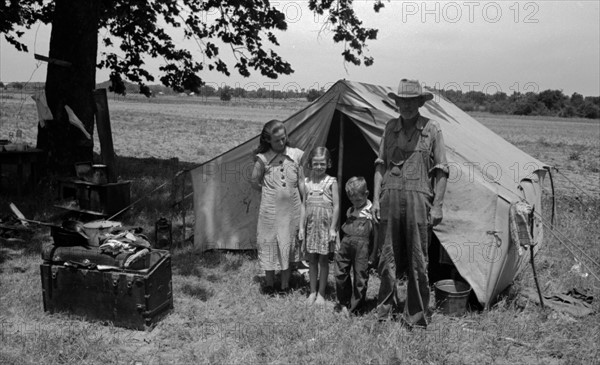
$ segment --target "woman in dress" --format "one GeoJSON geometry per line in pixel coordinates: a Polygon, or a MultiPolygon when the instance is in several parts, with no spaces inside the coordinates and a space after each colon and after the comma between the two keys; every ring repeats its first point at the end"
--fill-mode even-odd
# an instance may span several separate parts
{"type": "Polygon", "coordinates": [[[281,270],[281,292],[289,291],[290,263],[300,261],[297,236],[299,228],[304,188],[304,174],[300,161],[304,152],[289,145],[286,129],[282,122],[273,119],[265,124],[261,133],[259,145],[255,151],[256,159],[252,175],[251,182],[254,188],[261,191],[261,202],[259,212],[257,231],[258,259],[261,269],[265,270],[266,284],[263,292],[270,294],[275,292],[274,285],[275,271],[281,270]]]}

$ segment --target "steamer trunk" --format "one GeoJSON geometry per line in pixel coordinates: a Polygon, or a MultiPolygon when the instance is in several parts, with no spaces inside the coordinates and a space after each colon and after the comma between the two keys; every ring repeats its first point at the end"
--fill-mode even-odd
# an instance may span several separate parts
{"type": "MultiPolygon", "coordinates": [[[[90,269],[69,265],[64,263],[45,260],[40,267],[41,271],[44,310],[51,313],[62,312],[67,312],[90,319],[112,322],[116,326],[140,330],[150,329],[173,309],[171,261],[171,257],[168,251],[152,250],[148,261],[147,268],[138,270],[115,269],[105,270],[90,269]]],[[[87,259],[83,257],[78,262],[83,262],[87,259]]]]}

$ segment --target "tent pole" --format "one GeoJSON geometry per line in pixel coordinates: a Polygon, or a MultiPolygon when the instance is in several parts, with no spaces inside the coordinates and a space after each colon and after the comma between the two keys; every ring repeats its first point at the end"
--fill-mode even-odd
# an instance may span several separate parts
{"type": "Polygon", "coordinates": [[[552,173],[550,167],[545,167],[545,168],[548,172],[549,177],[551,186],[552,194],[552,205],[551,226],[553,230],[555,223],[556,210],[555,197],[555,192],[552,173]]]}
{"type": "Polygon", "coordinates": [[[186,236],[186,211],[185,202],[183,201],[185,198],[185,182],[186,182],[185,178],[186,174],[184,172],[181,176],[182,183],[181,184],[181,192],[182,202],[181,206],[182,212],[181,210],[182,220],[182,233],[181,244],[183,245],[185,244],[186,236]]]}
{"type": "Polygon", "coordinates": [[[532,268],[535,283],[537,290],[540,303],[542,310],[544,309],[543,295],[542,295],[538,280],[538,279],[534,263],[534,257],[533,246],[529,245],[530,253],[530,261],[532,268]]]}
{"type": "Polygon", "coordinates": [[[344,115],[340,112],[339,125],[339,131],[338,154],[338,169],[337,173],[338,189],[338,193],[339,201],[341,202],[343,187],[342,179],[343,167],[344,143],[344,126],[343,119],[344,115]]]}

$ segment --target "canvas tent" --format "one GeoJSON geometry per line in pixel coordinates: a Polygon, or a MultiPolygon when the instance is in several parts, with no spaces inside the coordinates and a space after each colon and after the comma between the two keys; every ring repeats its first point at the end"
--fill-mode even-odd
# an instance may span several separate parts
{"type": "MultiPolygon", "coordinates": [[[[507,287],[528,261],[529,252],[519,247],[511,238],[509,223],[510,206],[523,200],[532,206],[537,214],[541,213],[542,185],[547,165],[523,152],[484,126],[433,90],[428,90],[436,96],[420,110],[422,115],[438,121],[444,134],[450,171],[443,211],[444,221],[434,229],[436,239],[443,247],[460,274],[472,287],[480,303],[487,305],[497,297],[498,293],[507,287]]],[[[393,88],[343,80],[333,85],[323,96],[284,121],[292,144],[308,152],[314,146],[327,146],[334,156],[334,165],[329,172],[341,180],[341,187],[351,176],[362,175],[372,185],[376,152],[386,122],[398,115],[393,101],[386,96],[393,88]]],[[[254,249],[256,242],[256,226],[261,194],[250,187],[249,181],[253,165],[253,149],[259,144],[257,136],[191,171],[194,189],[194,205],[195,217],[194,244],[203,249],[254,249]]],[[[530,233],[538,244],[542,239],[542,223],[534,216],[530,233]]],[[[345,212],[350,203],[343,197],[341,211],[345,212]]]]}

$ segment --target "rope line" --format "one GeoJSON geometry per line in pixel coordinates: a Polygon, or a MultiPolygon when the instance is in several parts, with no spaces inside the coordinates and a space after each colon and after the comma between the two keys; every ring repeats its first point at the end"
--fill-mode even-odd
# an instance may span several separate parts
{"type": "MultiPolygon", "coordinates": [[[[111,220],[141,201],[151,196],[151,195],[165,186],[170,183],[173,183],[178,177],[186,172],[186,170],[181,170],[176,173],[174,177],[158,186],[149,192],[145,194],[132,203],[131,203],[124,208],[119,211],[108,218],[107,219],[107,220],[111,220]]],[[[185,181],[183,184],[185,185],[185,181]]]]}
{"type": "Polygon", "coordinates": [[[552,232],[555,232],[561,235],[563,239],[576,248],[589,260],[593,263],[600,268],[600,263],[596,262],[593,258],[589,256],[585,250],[580,247],[581,246],[571,240],[562,232],[550,225],[548,223],[539,213],[535,212],[534,215],[539,218],[542,224],[552,232]]]}
{"type": "Polygon", "coordinates": [[[20,93],[21,102],[19,106],[19,109],[15,117],[17,130],[18,129],[20,128],[19,122],[20,116],[22,112],[24,103],[25,103],[26,97],[24,97],[24,93],[27,86],[30,82],[37,71],[40,67],[42,63],[38,61],[28,80],[24,83],[20,93]]]}
{"type": "MultiPolygon", "coordinates": [[[[575,252],[559,237],[557,235],[555,231],[559,232],[560,231],[556,230],[551,229],[542,219],[542,223],[545,227],[550,228],[550,233],[552,233],[557,240],[564,245],[564,246],[573,256],[575,258],[589,271],[591,275],[595,277],[598,281],[600,281],[600,277],[586,264],[584,260],[581,260],[575,252]]],[[[593,259],[591,259],[588,255],[584,253],[584,256],[593,262],[596,263],[593,259]]],[[[582,249],[577,246],[573,244],[575,247],[583,251],[582,249]]]]}
{"type": "Polygon", "coordinates": [[[591,257],[590,258],[589,254],[576,243],[572,241],[563,233],[555,228],[553,229],[547,226],[547,222],[543,221],[542,219],[542,223],[548,228],[552,231],[554,231],[561,235],[564,240],[565,240],[574,247],[575,247],[589,260],[599,268],[600,268],[600,264],[591,257]]]}
{"type": "Polygon", "coordinates": [[[587,192],[582,188],[580,187],[574,182],[565,175],[565,174],[558,170],[558,168],[554,167],[555,171],[557,172],[573,185],[582,192],[589,197],[593,199],[595,198],[587,192]]]}

